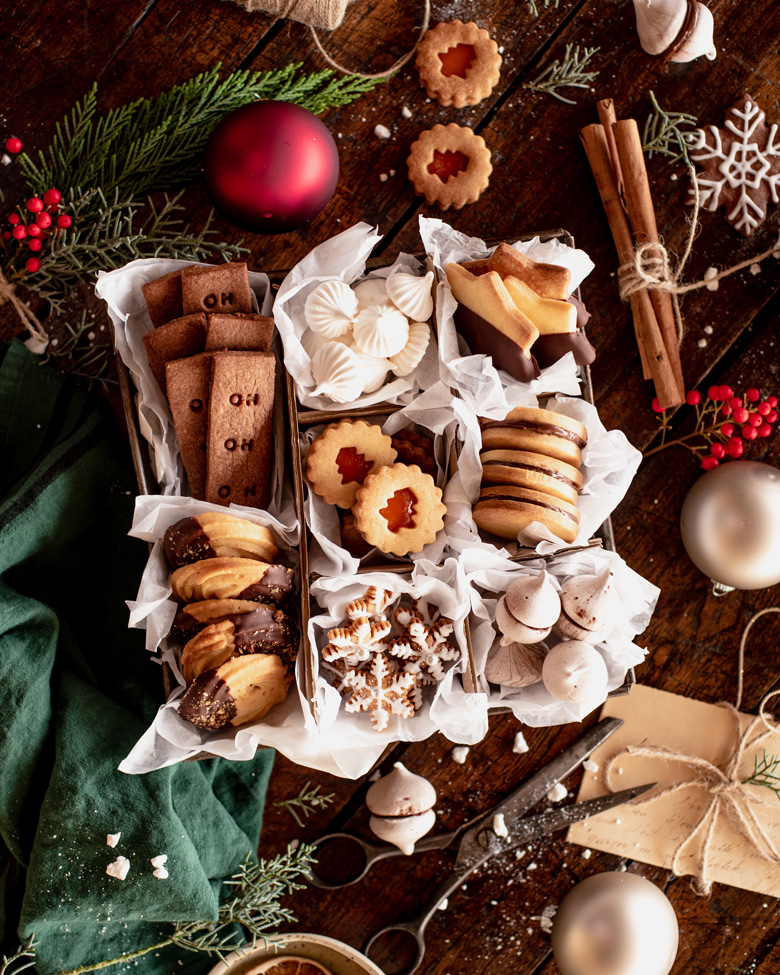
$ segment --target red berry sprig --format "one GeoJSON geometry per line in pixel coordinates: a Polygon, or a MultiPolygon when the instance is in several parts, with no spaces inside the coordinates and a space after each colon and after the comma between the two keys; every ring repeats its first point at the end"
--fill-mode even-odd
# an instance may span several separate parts
{"type": "MultiPolygon", "coordinates": [[[[41,263],[40,253],[47,235],[65,232],[73,225],[72,217],[65,213],[60,213],[61,193],[55,188],[50,188],[40,197],[33,197],[27,200],[23,207],[19,206],[16,211],[9,214],[6,220],[12,229],[3,231],[2,236],[3,245],[7,255],[9,264],[24,257],[23,247],[35,254],[22,261],[25,269],[30,274],[40,271],[41,263]]],[[[21,142],[15,140],[19,145],[19,149],[10,151],[21,151],[21,142]]]]}
{"type": "Polygon", "coordinates": [[[770,395],[763,398],[759,389],[751,386],[742,396],[737,396],[729,385],[711,385],[704,397],[697,391],[689,391],[686,396],[686,403],[696,409],[696,426],[693,432],[674,440],[667,440],[671,418],[655,397],[652,402],[652,409],[657,415],[662,431],[662,443],[643,454],[647,457],[669,446],[678,445],[685,447],[701,459],[701,465],[705,472],[718,466],[721,461],[742,458],[746,441],[769,437],[778,418],[778,396],[770,395]],[[689,443],[699,437],[704,443],[689,443]]]}

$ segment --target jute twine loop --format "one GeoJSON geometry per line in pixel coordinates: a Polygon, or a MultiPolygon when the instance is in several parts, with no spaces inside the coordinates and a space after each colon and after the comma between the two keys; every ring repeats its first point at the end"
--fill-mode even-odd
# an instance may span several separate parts
{"type": "Polygon", "coordinates": [[[732,750],[721,768],[703,758],[660,746],[628,746],[611,757],[605,767],[605,780],[608,788],[614,792],[613,773],[616,765],[629,757],[653,759],[676,763],[693,774],[691,778],[662,788],[632,802],[636,806],[648,804],[688,788],[702,789],[709,795],[709,802],[698,823],[689,835],[683,838],[674,851],[670,866],[676,876],[683,875],[682,857],[697,837],[703,836],[695,867],[695,891],[707,897],[713,888],[708,869],[712,842],[719,817],[725,816],[760,855],[769,862],[780,864],[780,852],[755,812],[763,807],[776,807],[777,803],[763,800],[752,787],[740,779],[739,770],[747,748],[759,746],[771,736],[780,733],[780,727],[771,725],[765,714],[766,702],[780,694],[780,690],[772,691],[763,697],[756,715],[743,731],[739,707],[742,695],[744,652],[747,637],[754,623],[767,613],[780,613],[780,607],[770,607],[755,614],[744,627],[739,648],[739,673],[737,706],[722,701],[718,706],[724,708],[732,717],[734,726],[732,750]]]}
{"type": "Polygon", "coordinates": [[[43,329],[40,323],[29,307],[19,299],[12,284],[6,278],[0,269],[0,305],[10,302],[21,321],[32,337],[44,343],[48,342],[48,335],[43,329]]]}
{"type": "Polygon", "coordinates": [[[692,252],[693,244],[699,230],[700,198],[699,184],[694,167],[689,164],[688,171],[694,195],[693,211],[690,219],[686,245],[682,256],[675,268],[665,247],[661,242],[649,242],[641,244],[635,249],[632,259],[618,269],[618,276],[620,296],[623,301],[628,301],[633,294],[647,289],[671,293],[679,342],[684,336],[684,326],[679,301],[679,296],[708,286],[780,252],[779,244],[755,256],[731,266],[710,277],[693,282],[681,283],[683,270],[692,252]]]}

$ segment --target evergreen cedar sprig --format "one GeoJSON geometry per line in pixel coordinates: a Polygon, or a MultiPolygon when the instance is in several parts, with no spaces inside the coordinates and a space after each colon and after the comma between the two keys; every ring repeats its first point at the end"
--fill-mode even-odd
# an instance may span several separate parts
{"type": "Polygon", "coordinates": [[[10,956],[3,955],[0,965],[0,975],[20,975],[24,971],[31,969],[35,963],[35,952],[36,944],[34,936],[31,936],[27,942],[20,946],[14,954],[10,956]]]}
{"type": "MultiPolygon", "coordinates": [[[[537,0],[526,0],[529,12],[533,17],[538,18],[540,15],[537,0]]],[[[559,6],[559,0],[543,0],[543,7],[546,9],[552,7],[557,10],[559,6]]]]}
{"type": "Polygon", "coordinates": [[[295,921],[294,915],[280,904],[281,897],[305,885],[297,882],[300,877],[308,874],[310,865],[314,860],[314,847],[302,844],[296,851],[288,847],[286,852],[272,859],[252,862],[248,856],[235,875],[224,883],[229,890],[227,898],[220,904],[216,921],[178,922],[174,924],[172,933],[162,941],[106,961],[82,966],[56,975],[82,975],[132,961],[150,952],[173,946],[186,950],[217,955],[222,961],[229,952],[263,943],[282,923],[295,921]]]}
{"type": "Polygon", "coordinates": [[[719,465],[720,461],[741,458],[744,452],[744,442],[769,437],[778,418],[778,396],[772,395],[762,398],[760,390],[753,387],[747,389],[743,396],[737,396],[729,385],[709,386],[705,398],[698,391],[689,391],[686,396],[687,405],[695,407],[696,425],[692,432],[674,440],[666,440],[671,428],[671,417],[666,409],[660,406],[657,397],[652,400],[652,407],[661,426],[661,443],[643,454],[646,458],[668,447],[676,445],[684,447],[700,458],[702,468],[707,471],[719,465]],[[702,442],[691,444],[698,437],[702,442]]]}
{"type": "Polygon", "coordinates": [[[690,167],[686,138],[690,131],[697,127],[697,116],[681,112],[668,112],[662,109],[656,99],[654,93],[650,90],[649,95],[653,111],[646,121],[643,134],[642,147],[650,159],[655,153],[669,156],[671,162],[682,160],[690,167]]]}
{"type": "Polygon", "coordinates": [[[750,784],[770,789],[780,800],[780,756],[770,755],[764,750],[760,759],[757,754],[754,759],[754,772],[749,776],[742,780],[743,784],[750,784]]]}
{"type": "Polygon", "coordinates": [[[34,156],[20,155],[20,168],[32,192],[40,193],[48,186],[87,189],[99,188],[109,199],[116,190],[123,199],[142,197],[153,191],[170,189],[196,178],[200,171],[202,152],[213,129],[228,112],[260,98],[293,102],[319,115],[327,109],[349,103],[379,83],[374,80],[348,77],[336,78],[330,69],[304,75],[298,62],[281,69],[261,72],[241,70],[219,79],[219,65],[151,99],[145,98],[112,110],[98,117],[96,84],[56,128],[50,147],[34,156]]]}
{"type": "Polygon", "coordinates": [[[586,71],[592,58],[600,49],[599,47],[589,48],[567,43],[562,63],[558,58],[540,73],[537,78],[530,82],[524,83],[523,87],[536,91],[549,94],[553,97],[568,104],[577,104],[574,100],[563,96],[557,89],[565,87],[590,88],[591,82],[598,77],[599,71],[586,71]]]}
{"type": "Polygon", "coordinates": [[[319,785],[311,787],[311,781],[307,781],[297,796],[291,799],[283,800],[274,803],[274,807],[286,809],[291,815],[300,828],[304,826],[304,820],[310,816],[316,809],[325,808],[332,803],[335,797],[335,793],[321,794],[319,785]]]}

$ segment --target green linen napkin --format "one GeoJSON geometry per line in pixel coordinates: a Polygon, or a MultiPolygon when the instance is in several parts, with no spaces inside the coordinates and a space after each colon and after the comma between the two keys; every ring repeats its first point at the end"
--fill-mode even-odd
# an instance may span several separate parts
{"type": "MultiPolygon", "coordinates": [[[[6,953],[32,934],[37,937],[37,972],[46,975],[105,960],[165,940],[173,920],[215,920],[221,884],[258,845],[264,797],[274,754],[264,750],[251,762],[231,763],[218,759],[183,764],[141,776],[123,775],[116,767],[148,725],[162,699],[161,673],[144,649],[142,633],[128,630],[125,599],[134,595],[148,554],[145,545],[127,537],[135,493],[128,448],[112,419],[95,400],[14,341],[0,365],[0,733],[0,865],[5,906],[0,909],[0,938],[6,953]],[[125,882],[106,876],[106,866],[121,854],[132,864],[125,882]],[[150,858],[166,853],[169,879],[155,879],[150,858]],[[106,846],[106,834],[122,832],[115,850],[106,846]]],[[[208,972],[216,958],[168,948],[141,956],[131,969],[144,975],[208,972]]]]}

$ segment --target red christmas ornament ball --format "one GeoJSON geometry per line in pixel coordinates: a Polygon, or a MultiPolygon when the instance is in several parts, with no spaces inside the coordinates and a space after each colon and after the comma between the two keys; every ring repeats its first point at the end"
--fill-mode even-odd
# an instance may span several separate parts
{"type": "Polygon", "coordinates": [[[339,175],[338,152],[331,133],[317,116],[297,105],[279,101],[257,101],[231,112],[214,129],[205,150],[204,173],[207,190],[217,210],[236,225],[254,232],[273,234],[286,232],[301,227],[321,212],[333,196],[339,175]]]}

